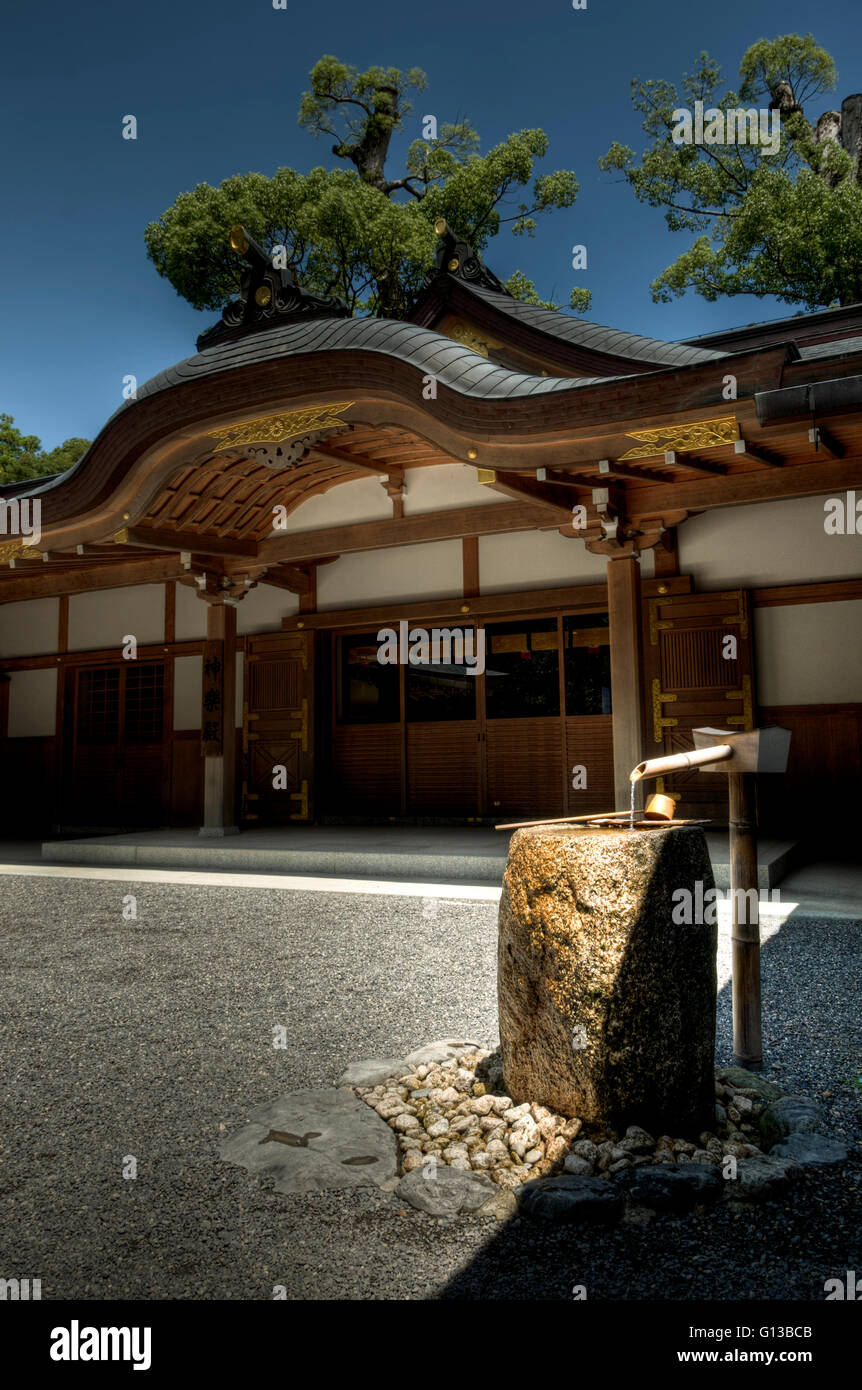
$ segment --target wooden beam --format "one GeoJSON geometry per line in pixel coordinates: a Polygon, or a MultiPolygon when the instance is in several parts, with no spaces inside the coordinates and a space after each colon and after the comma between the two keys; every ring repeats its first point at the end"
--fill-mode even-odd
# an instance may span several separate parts
{"type": "Polygon", "coordinates": [[[176,584],[172,580],[165,583],[164,635],[165,642],[171,644],[176,640],[176,584]]]}
{"type": "Polygon", "coordinates": [[[542,468],[536,470],[536,479],[540,482],[548,482],[565,486],[593,489],[599,484],[598,464],[594,473],[573,472],[542,468]]]}
{"type": "Polygon", "coordinates": [[[478,537],[465,537],[462,541],[462,576],[463,598],[469,598],[477,597],[480,592],[479,567],[479,546],[478,537]]]}
{"type": "Polygon", "coordinates": [[[628,775],[643,757],[641,644],[640,639],[641,601],[640,567],[636,558],[609,559],[607,566],[608,597],[615,802],[617,809],[624,810],[630,805],[631,785],[628,775]]]}
{"type": "Polygon", "coordinates": [[[670,466],[699,472],[717,474],[727,474],[727,469],[726,465],[700,459],[688,454],[684,456],[674,451],[666,451],[664,455],[665,463],[670,466]]]}
{"type": "Polygon", "coordinates": [[[654,573],[656,578],[664,578],[678,575],[679,569],[678,535],[677,528],[673,526],[664,530],[663,534],[654,548],[654,573]]]}
{"type": "Polygon", "coordinates": [[[127,545],[147,549],[152,549],[164,552],[192,551],[201,554],[255,559],[257,555],[257,543],[251,540],[228,539],[196,532],[185,532],[144,528],[133,528],[128,530],[127,545]]]}
{"type": "MultiPolygon", "coordinates": [[[[446,598],[405,603],[391,602],[358,609],[327,610],[306,617],[292,616],[282,618],[282,630],[291,631],[303,628],[310,630],[351,629],[359,631],[388,624],[403,618],[416,623],[438,620],[447,623],[462,621],[465,613],[477,618],[530,615],[538,616],[563,610],[570,613],[590,612],[607,607],[607,586],[602,583],[543,590],[525,590],[466,599],[456,595],[446,598]]],[[[645,598],[664,596],[691,593],[692,585],[690,575],[674,578],[641,580],[642,593],[645,598]]]]}
{"type": "Polygon", "coordinates": [[[552,526],[545,508],[525,503],[454,508],[443,511],[372,522],[348,524],[269,538],[258,543],[258,559],[265,564],[295,563],[327,556],[449,539],[460,539],[467,535],[486,535],[536,529],[548,529],[552,526]]]}
{"type": "Polygon", "coordinates": [[[629,479],[667,482],[667,476],[654,469],[636,467],[606,459],[601,459],[597,465],[600,477],[605,478],[629,479]]]}
{"type": "Polygon", "coordinates": [[[735,456],[757,463],[776,468],[782,468],[784,461],[776,455],[743,439],[739,439],[734,442],[734,452],[735,456]]]}
{"type": "Polygon", "coordinates": [[[119,564],[91,569],[71,570],[62,572],[52,571],[50,567],[41,567],[38,573],[23,574],[19,571],[0,583],[0,604],[27,599],[154,583],[181,577],[184,573],[179,557],[168,556],[145,560],[130,560],[119,564]]]}
{"type": "Polygon", "coordinates": [[[809,428],[808,435],[809,441],[818,452],[824,452],[828,459],[836,460],[841,459],[845,452],[844,448],[824,426],[809,428]]]}
{"type": "Polygon", "coordinates": [[[722,478],[672,482],[664,486],[654,485],[632,491],[629,498],[629,505],[634,517],[650,517],[677,508],[694,511],[795,497],[813,496],[850,489],[862,485],[862,455],[853,459],[786,466],[779,471],[745,472],[722,478]]]}
{"type": "Polygon", "coordinates": [[[862,579],[843,580],[772,586],[751,590],[751,603],[758,608],[827,602],[855,601],[862,600],[862,579]]]}
{"type": "Polygon", "coordinates": [[[571,516],[572,506],[571,494],[561,485],[538,481],[533,478],[507,473],[499,473],[492,469],[477,469],[479,484],[515,499],[531,501],[550,510],[558,516],[562,513],[567,516],[571,516]]]}
{"type": "Polygon", "coordinates": [[[202,708],[202,721],[218,723],[221,731],[221,752],[204,755],[204,823],[199,833],[204,838],[217,838],[236,833],[235,816],[236,743],[235,722],[236,636],[236,607],[223,602],[212,602],[207,605],[207,632],[204,659],[218,659],[222,664],[221,709],[202,708]]]}

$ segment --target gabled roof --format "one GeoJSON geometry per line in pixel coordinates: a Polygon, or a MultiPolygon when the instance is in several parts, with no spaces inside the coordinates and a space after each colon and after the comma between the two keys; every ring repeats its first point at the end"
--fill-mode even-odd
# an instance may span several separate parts
{"type": "Polygon", "coordinates": [[[721,358],[727,355],[724,351],[662,341],[593,323],[558,311],[546,310],[488,290],[471,287],[470,292],[502,313],[540,332],[590,351],[627,359],[647,370],[653,367],[683,367],[721,358]]]}

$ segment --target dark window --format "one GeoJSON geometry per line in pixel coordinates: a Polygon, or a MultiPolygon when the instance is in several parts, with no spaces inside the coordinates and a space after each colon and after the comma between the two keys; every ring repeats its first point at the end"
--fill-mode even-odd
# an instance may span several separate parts
{"type": "MultiPolygon", "coordinates": [[[[460,649],[458,638],[438,638],[437,661],[420,665],[407,665],[405,672],[406,694],[406,714],[409,722],[437,722],[457,720],[473,720],[476,716],[476,676],[467,674],[468,669],[475,669],[475,660],[470,668],[456,660],[458,656],[463,656],[463,629],[440,629],[441,632],[458,632],[460,639],[460,649]]],[[[477,654],[476,638],[468,635],[469,647],[468,653],[473,659],[477,654]]],[[[430,629],[429,634],[433,640],[434,629],[430,629]]]]}
{"type": "Polygon", "coordinates": [[[82,670],[78,675],[77,708],[77,740],[79,745],[93,746],[117,744],[119,736],[119,699],[120,671],[115,668],[82,670]]]}
{"type": "Polygon", "coordinates": [[[383,665],[378,660],[378,640],[376,632],[336,638],[336,717],[339,724],[397,723],[400,719],[399,670],[397,665],[383,665]]]}
{"type": "Polygon", "coordinates": [[[558,634],[556,618],[517,621],[486,626],[486,712],[488,718],[514,718],[560,715],[558,634]]]}
{"type": "Polygon", "coordinates": [[[140,666],[129,662],[126,672],[125,723],[125,741],[129,744],[161,743],[163,735],[163,707],[164,669],[162,664],[149,664],[140,666]]]}
{"type": "Polygon", "coordinates": [[[611,713],[610,641],[608,614],[578,614],[563,619],[563,629],[566,711],[568,715],[598,715],[611,713]]]}

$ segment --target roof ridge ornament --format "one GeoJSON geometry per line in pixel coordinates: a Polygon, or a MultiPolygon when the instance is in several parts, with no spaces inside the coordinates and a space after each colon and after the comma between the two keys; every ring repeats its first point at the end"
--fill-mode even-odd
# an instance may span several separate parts
{"type": "Polygon", "coordinates": [[[435,233],[442,239],[442,245],[437,255],[435,268],[426,273],[422,287],[427,289],[441,277],[449,274],[479,288],[490,290],[512,297],[510,292],[494,273],[490,270],[467,242],[458,239],[449,227],[445,219],[441,217],[434,222],[435,233]]]}
{"type": "Polygon", "coordinates": [[[221,320],[197,338],[198,351],[238,337],[247,332],[316,317],[351,317],[351,312],[345,300],[339,297],[318,296],[300,286],[292,269],[274,266],[272,259],[241,224],[231,228],[229,242],[232,250],[243,257],[249,267],[243,273],[240,286],[240,297],[231,301],[223,308],[221,320]]]}

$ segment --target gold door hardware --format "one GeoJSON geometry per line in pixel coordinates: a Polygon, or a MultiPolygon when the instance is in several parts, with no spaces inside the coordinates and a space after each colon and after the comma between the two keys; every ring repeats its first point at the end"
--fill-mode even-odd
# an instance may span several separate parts
{"type": "Polygon", "coordinates": [[[671,620],[659,620],[657,615],[660,600],[655,599],[651,599],[648,605],[650,640],[651,645],[658,646],[658,632],[661,630],[668,630],[672,628],[673,624],[671,620]]]}
{"type": "Polygon", "coordinates": [[[744,597],[742,591],[730,591],[716,596],[726,598],[736,598],[738,602],[738,612],[731,616],[722,616],[720,620],[723,625],[738,624],[740,628],[740,637],[744,639],[748,638],[748,621],[744,606],[744,597]]]}
{"type": "Polygon", "coordinates": [[[743,703],[743,715],[728,716],[725,721],[728,725],[740,725],[747,730],[753,727],[752,689],[750,676],[745,674],[742,678],[742,690],[725,691],[725,699],[741,699],[743,703]]]}
{"type": "Polygon", "coordinates": [[[295,710],[291,711],[291,715],[299,715],[301,712],[301,728],[290,733],[291,739],[301,740],[301,752],[308,752],[308,700],[303,698],[301,704],[301,710],[295,710]]]}
{"type": "Polygon", "coordinates": [[[300,811],[290,816],[290,819],[308,820],[308,783],[306,779],[303,779],[300,792],[290,794],[290,799],[299,801],[301,807],[300,811]]]}
{"type": "Polygon", "coordinates": [[[652,682],[652,704],[654,727],[654,742],[662,743],[662,729],[678,726],[678,719],[673,717],[663,717],[661,705],[665,702],[675,702],[678,698],[677,694],[662,692],[659,678],[654,678],[652,682]]]}

